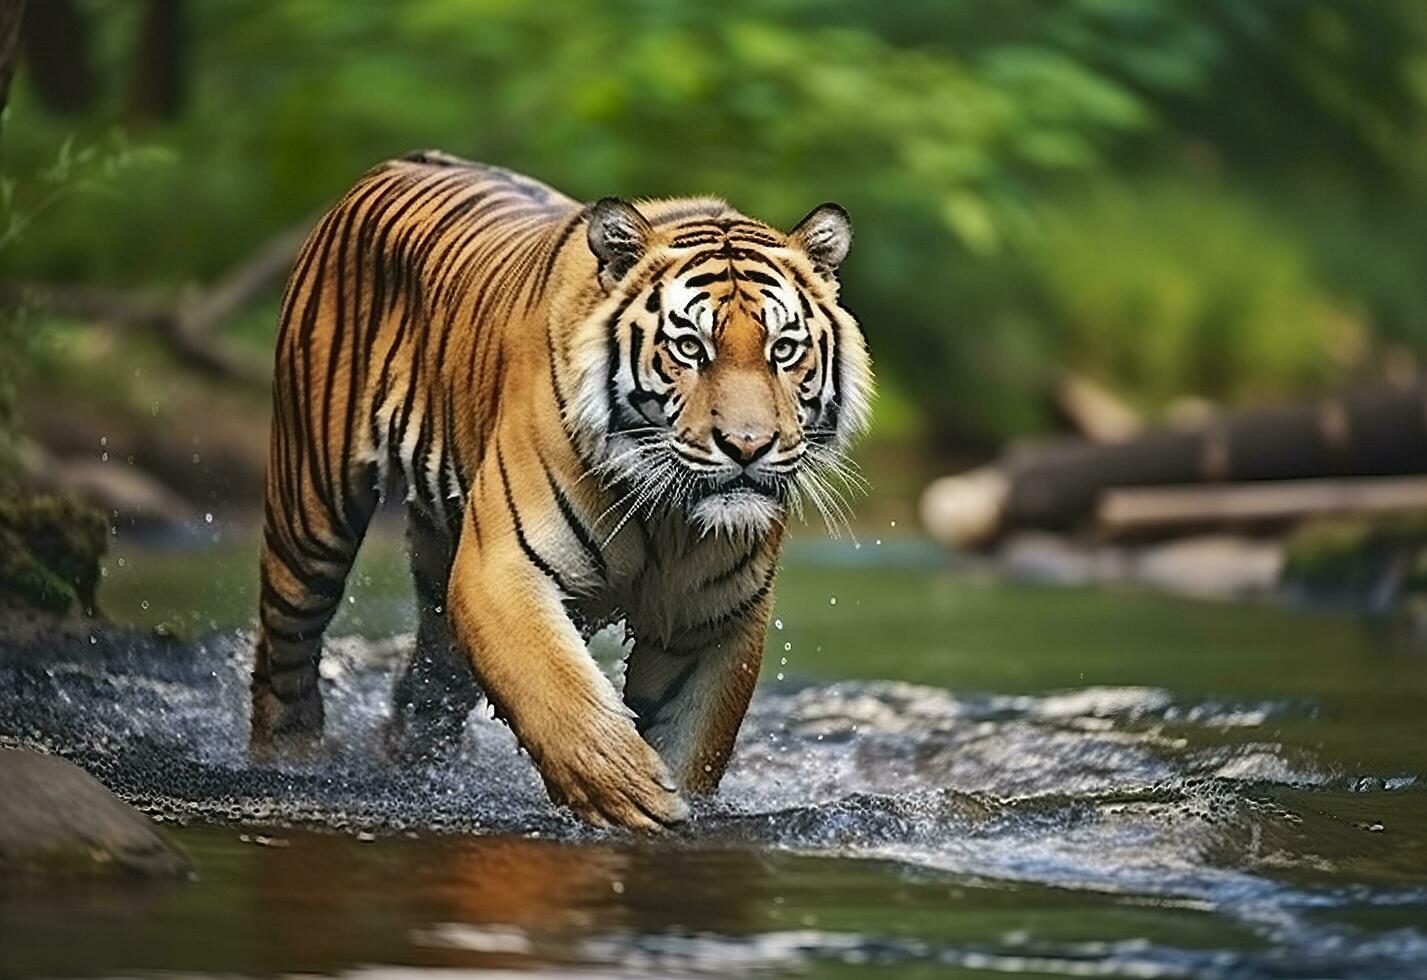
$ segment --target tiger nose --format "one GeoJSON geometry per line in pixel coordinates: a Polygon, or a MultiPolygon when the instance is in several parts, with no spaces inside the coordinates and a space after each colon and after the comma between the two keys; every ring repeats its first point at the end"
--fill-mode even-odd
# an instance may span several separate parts
{"type": "Polygon", "coordinates": [[[734,461],[743,466],[747,466],[768,452],[773,446],[775,439],[775,433],[727,433],[715,427],[712,433],[714,444],[734,461]]]}

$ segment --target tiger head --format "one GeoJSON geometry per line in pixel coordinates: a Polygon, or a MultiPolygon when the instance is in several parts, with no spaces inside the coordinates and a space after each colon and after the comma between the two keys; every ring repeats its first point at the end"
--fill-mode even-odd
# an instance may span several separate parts
{"type": "Polygon", "coordinates": [[[822,204],[787,234],[738,214],[717,200],[628,203],[608,197],[589,207],[587,233],[598,289],[593,312],[576,331],[573,348],[580,382],[570,420],[593,445],[595,469],[605,482],[621,491],[614,516],[682,509],[702,532],[760,533],[811,503],[833,530],[848,517],[843,491],[862,482],[844,451],[869,420],[872,379],[869,356],[857,320],[839,304],[837,270],[850,249],[852,232],[848,214],[836,204],[822,204]]]}

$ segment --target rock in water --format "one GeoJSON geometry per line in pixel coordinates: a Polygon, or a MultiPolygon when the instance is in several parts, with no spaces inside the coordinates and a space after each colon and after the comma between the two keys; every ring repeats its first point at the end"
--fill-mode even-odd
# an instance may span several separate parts
{"type": "Polygon", "coordinates": [[[188,858],[169,843],[148,818],[118,798],[85,771],[62,759],[25,750],[0,749],[0,878],[21,875],[129,875],[151,877],[186,877],[192,873],[188,858]]]}

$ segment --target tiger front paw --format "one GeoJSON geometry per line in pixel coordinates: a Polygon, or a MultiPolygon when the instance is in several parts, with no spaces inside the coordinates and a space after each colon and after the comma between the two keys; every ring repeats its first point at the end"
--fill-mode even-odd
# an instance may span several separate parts
{"type": "Polygon", "coordinates": [[[548,793],[555,803],[570,807],[581,818],[598,827],[617,826],[639,831],[658,831],[686,820],[689,811],[670,773],[653,748],[640,737],[627,717],[616,715],[570,735],[540,754],[538,764],[548,793]]]}

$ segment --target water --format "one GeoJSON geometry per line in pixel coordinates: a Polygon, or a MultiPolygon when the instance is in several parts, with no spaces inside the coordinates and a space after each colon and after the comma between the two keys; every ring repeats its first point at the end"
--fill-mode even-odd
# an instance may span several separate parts
{"type": "MultiPolygon", "coordinates": [[[[723,791],[679,831],[659,840],[590,831],[549,806],[531,767],[500,724],[473,716],[457,764],[395,766],[380,749],[392,661],[412,623],[395,541],[374,541],[325,665],[330,751],[312,762],[257,768],[245,757],[246,619],[252,602],[250,541],[176,553],[122,549],[104,589],[115,616],[203,637],[196,642],[99,638],[0,653],[0,738],[63,752],[169,825],[202,873],[191,885],[0,889],[0,974],[299,973],[404,976],[458,967],[564,976],[882,975],[896,977],[994,974],[1207,977],[1427,976],[1427,653],[1347,618],[1268,608],[1184,603],[1142,596],[1011,587],[945,568],[936,552],[890,538],[885,546],[828,546],[794,551],[784,575],[762,681],[723,791]]],[[[612,671],[620,651],[606,635],[595,650],[612,671]]]]}

